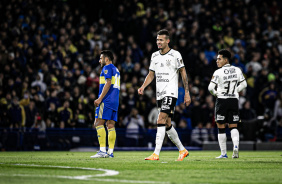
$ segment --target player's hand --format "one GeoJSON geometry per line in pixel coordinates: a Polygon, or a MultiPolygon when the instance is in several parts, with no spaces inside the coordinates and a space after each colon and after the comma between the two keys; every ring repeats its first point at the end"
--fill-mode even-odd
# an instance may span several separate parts
{"type": "Polygon", "coordinates": [[[190,94],[188,93],[186,93],[184,97],[184,102],[186,106],[189,106],[191,102],[190,94]]]}
{"type": "Polygon", "coordinates": [[[141,86],[138,90],[138,94],[141,95],[145,94],[144,93],[144,88],[142,87],[141,86]]]}
{"type": "Polygon", "coordinates": [[[97,98],[94,102],[95,107],[99,106],[99,104],[100,104],[102,100],[98,98],[98,100],[97,98]]]}

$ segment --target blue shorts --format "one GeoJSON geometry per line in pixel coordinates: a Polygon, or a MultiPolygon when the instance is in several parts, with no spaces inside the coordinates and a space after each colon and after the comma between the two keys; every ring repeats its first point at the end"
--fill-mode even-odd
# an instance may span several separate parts
{"type": "Polygon", "coordinates": [[[118,115],[117,111],[114,110],[106,107],[103,102],[97,107],[96,106],[95,118],[107,120],[115,120],[113,121],[117,122],[117,113],[118,115]]]}

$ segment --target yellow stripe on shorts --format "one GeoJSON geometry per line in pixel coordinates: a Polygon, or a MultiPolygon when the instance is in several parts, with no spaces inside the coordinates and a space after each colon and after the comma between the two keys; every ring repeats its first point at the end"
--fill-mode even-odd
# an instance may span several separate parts
{"type": "Polygon", "coordinates": [[[104,108],[104,104],[103,101],[100,105],[99,114],[98,118],[102,119],[103,112],[104,108]]]}

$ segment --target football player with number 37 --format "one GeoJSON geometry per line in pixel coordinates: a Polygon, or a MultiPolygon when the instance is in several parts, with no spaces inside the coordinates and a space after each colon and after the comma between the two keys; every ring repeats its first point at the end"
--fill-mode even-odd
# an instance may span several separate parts
{"type": "Polygon", "coordinates": [[[227,49],[223,49],[218,51],[217,61],[216,62],[219,69],[216,70],[213,75],[210,83],[208,89],[212,95],[216,96],[215,113],[215,120],[217,124],[218,128],[218,137],[219,145],[221,150],[221,154],[218,158],[228,158],[227,154],[225,126],[228,122],[233,144],[233,154],[232,158],[239,158],[239,132],[236,125],[240,122],[238,105],[239,95],[238,93],[248,86],[240,68],[230,65],[229,62],[231,58],[231,54],[227,49]]]}
{"type": "Polygon", "coordinates": [[[190,154],[188,152],[184,147],[181,142],[176,131],[171,123],[171,119],[174,113],[176,103],[178,96],[178,77],[180,72],[184,86],[185,92],[184,103],[188,106],[191,102],[191,100],[188,88],[188,80],[184,64],[180,53],[175,50],[170,48],[168,44],[170,42],[169,33],[168,31],[163,29],[158,32],[156,41],[159,51],[154,52],[151,57],[151,61],[148,74],[142,86],[138,90],[139,95],[143,95],[145,88],[151,83],[156,75],[156,86],[157,104],[159,111],[157,122],[157,128],[155,152],[144,160],[159,160],[159,156],[165,135],[167,133],[172,142],[178,147],[179,151],[179,156],[177,161],[181,161],[190,154]]]}

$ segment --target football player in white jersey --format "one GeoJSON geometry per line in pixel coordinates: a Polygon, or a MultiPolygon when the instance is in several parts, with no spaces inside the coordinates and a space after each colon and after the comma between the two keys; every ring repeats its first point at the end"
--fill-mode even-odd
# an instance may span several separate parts
{"type": "Polygon", "coordinates": [[[159,156],[165,135],[167,133],[172,142],[178,147],[179,151],[179,156],[177,161],[181,161],[190,154],[186,149],[185,149],[180,140],[176,131],[171,123],[171,119],[174,113],[176,103],[178,96],[178,77],[180,72],[184,86],[185,92],[184,103],[188,106],[191,102],[191,100],[188,88],[188,80],[186,72],[183,61],[181,55],[178,51],[171,49],[168,44],[170,43],[169,32],[165,29],[158,31],[157,38],[157,44],[159,51],[153,53],[151,57],[151,61],[150,65],[149,72],[142,86],[138,90],[139,95],[143,95],[145,88],[151,83],[156,75],[156,87],[157,103],[159,111],[157,122],[156,146],[153,154],[144,160],[159,160],[159,156]]]}
{"type": "Polygon", "coordinates": [[[228,158],[227,154],[226,143],[226,139],[225,124],[228,123],[231,134],[233,145],[233,153],[232,158],[239,158],[239,132],[237,128],[237,125],[240,120],[239,115],[239,110],[238,105],[239,95],[238,93],[248,86],[242,72],[238,67],[232,66],[229,63],[231,57],[231,53],[226,49],[218,50],[217,62],[217,66],[221,69],[217,69],[214,73],[208,88],[211,94],[217,97],[215,107],[215,118],[218,128],[218,137],[219,145],[221,150],[221,154],[218,158],[228,158]]]}

